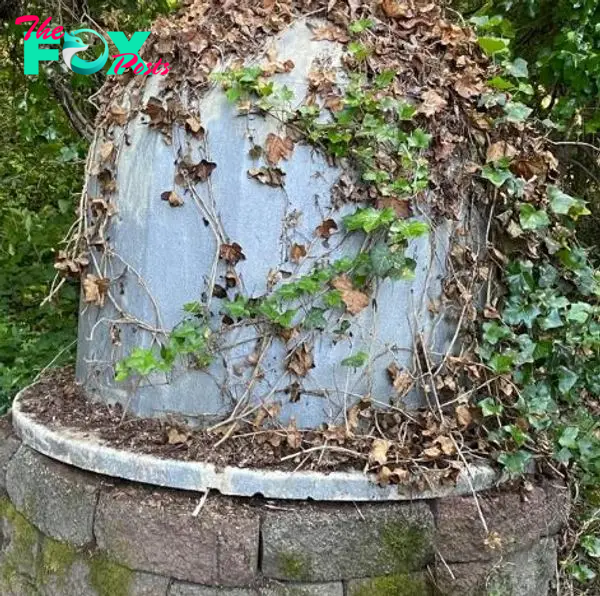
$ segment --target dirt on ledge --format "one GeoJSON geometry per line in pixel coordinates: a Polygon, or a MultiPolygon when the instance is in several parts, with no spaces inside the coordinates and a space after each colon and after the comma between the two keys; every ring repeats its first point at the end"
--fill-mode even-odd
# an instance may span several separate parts
{"type": "Polygon", "coordinates": [[[52,429],[69,429],[93,435],[110,446],[164,458],[212,463],[220,467],[230,466],[287,470],[316,470],[324,472],[357,470],[377,474],[379,484],[406,484],[416,489],[426,489],[433,475],[437,482],[454,483],[465,462],[490,462],[475,434],[460,429],[457,423],[454,428],[438,428],[429,411],[404,413],[399,410],[378,410],[364,400],[348,415],[352,425],[330,426],[314,430],[297,430],[293,424],[285,428],[272,426],[268,411],[255,413],[251,419],[237,419],[212,430],[195,429],[174,418],[138,418],[125,413],[119,404],[112,406],[88,400],[82,387],[76,383],[73,369],[69,367],[51,371],[21,393],[20,409],[37,421],[52,429]]]}

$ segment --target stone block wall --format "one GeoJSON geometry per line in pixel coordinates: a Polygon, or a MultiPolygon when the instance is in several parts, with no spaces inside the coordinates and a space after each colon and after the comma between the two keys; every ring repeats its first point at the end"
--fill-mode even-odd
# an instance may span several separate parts
{"type": "Polygon", "coordinates": [[[478,499],[490,533],[484,532],[474,497],[461,497],[403,503],[321,503],[229,498],[211,492],[199,512],[200,495],[137,485],[91,474],[57,463],[20,444],[5,419],[0,426],[0,594],[7,596],[303,596],[490,596],[547,596],[556,568],[556,536],[568,514],[569,502],[566,490],[556,485],[537,486],[524,495],[509,491],[481,493],[478,499]]]}

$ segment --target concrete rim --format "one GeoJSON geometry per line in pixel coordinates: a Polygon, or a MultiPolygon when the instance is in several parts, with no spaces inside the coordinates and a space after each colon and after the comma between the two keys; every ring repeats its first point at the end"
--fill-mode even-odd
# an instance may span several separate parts
{"type": "Polygon", "coordinates": [[[90,472],[145,484],[204,493],[210,490],[216,490],[225,495],[247,497],[260,495],[269,499],[332,501],[403,501],[467,495],[496,486],[500,481],[498,473],[489,465],[470,465],[461,470],[455,485],[441,484],[433,473],[427,489],[418,491],[394,485],[383,487],[376,484],[374,476],[357,472],[332,472],[328,474],[308,471],[291,472],[278,470],[226,467],[220,468],[211,463],[160,458],[156,456],[111,447],[92,434],[70,429],[52,429],[37,422],[22,410],[20,404],[25,388],[16,396],[12,409],[13,426],[25,445],[51,458],[90,472]]]}

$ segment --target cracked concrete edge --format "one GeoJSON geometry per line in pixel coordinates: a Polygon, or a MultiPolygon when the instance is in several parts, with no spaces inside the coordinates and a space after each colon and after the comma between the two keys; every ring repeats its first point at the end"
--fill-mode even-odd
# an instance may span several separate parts
{"type": "Polygon", "coordinates": [[[433,477],[426,490],[413,490],[396,486],[381,487],[374,481],[374,477],[358,472],[295,472],[231,467],[219,468],[212,463],[175,460],[111,447],[92,434],[71,429],[52,429],[37,422],[20,408],[20,392],[14,401],[12,411],[13,425],[24,444],[48,457],[78,468],[99,474],[151,485],[200,492],[216,490],[225,495],[247,497],[260,496],[271,499],[330,501],[400,501],[436,499],[451,496],[468,495],[497,486],[499,479],[497,472],[489,465],[471,465],[460,472],[455,484],[442,484],[433,477]]]}

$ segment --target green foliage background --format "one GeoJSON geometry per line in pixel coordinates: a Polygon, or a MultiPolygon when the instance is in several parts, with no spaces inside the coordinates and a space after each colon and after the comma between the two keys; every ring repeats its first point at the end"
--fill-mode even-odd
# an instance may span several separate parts
{"type": "Polygon", "coordinates": [[[0,411],[6,409],[17,391],[29,382],[49,363],[64,364],[72,359],[75,351],[76,317],[79,290],[75,283],[68,283],[58,299],[40,308],[55,272],[52,266],[56,251],[75,218],[88,142],[73,125],[66,110],[75,108],[92,126],[95,109],[87,100],[102,84],[104,73],[88,77],[63,73],[57,62],[37,77],[26,77],[23,73],[21,40],[26,27],[14,25],[15,18],[23,14],[37,14],[41,21],[51,15],[55,24],[63,23],[68,27],[82,26],[116,28],[127,32],[146,29],[156,15],[173,10],[176,4],[173,0],[126,0],[92,1],[85,3],[91,17],[83,18],[81,2],[40,0],[36,2],[0,2],[0,174],[0,411]]]}

